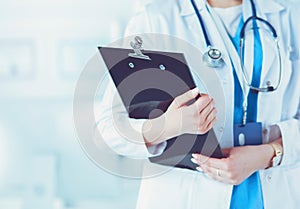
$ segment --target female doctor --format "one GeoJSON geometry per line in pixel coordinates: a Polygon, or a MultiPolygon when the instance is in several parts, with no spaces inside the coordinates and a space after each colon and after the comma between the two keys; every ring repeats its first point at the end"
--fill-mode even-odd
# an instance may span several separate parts
{"type": "MultiPolygon", "coordinates": [[[[299,178],[300,170],[300,110],[299,106],[300,94],[300,29],[297,18],[300,7],[296,5],[290,5],[285,0],[279,3],[273,0],[165,0],[147,5],[144,11],[136,15],[128,25],[126,35],[145,33],[156,33],[172,35],[193,43],[204,54],[212,48],[217,49],[216,56],[222,53],[222,58],[221,62],[207,64],[214,68],[221,79],[226,101],[226,123],[221,145],[227,158],[221,159],[210,158],[204,162],[202,156],[196,152],[191,160],[198,166],[198,172],[185,169],[174,168],[169,172],[160,176],[142,180],[137,206],[138,209],[201,209],[264,209],[298,208],[300,204],[300,182],[299,178]],[[263,145],[241,146],[234,139],[235,125],[252,123],[256,124],[261,121],[263,128],[263,145]],[[253,39],[252,55],[240,55],[248,49],[240,48],[240,38],[247,20],[254,27],[252,35],[253,39]],[[275,45],[278,37],[279,47],[274,57],[274,51],[264,43],[264,37],[259,29],[255,29],[254,25],[263,25],[270,33],[275,45]],[[252,60],[252,65],[246,69],[241,67],[244,59],[252,60]],[[251,80],[242,75],[246,72],[252,74],[251,80]]],[[[141,130],[139,139],[143,144],[130,143],[120,135],[114,126],[113,117],[110,111],[105,111],[99,121],[98,126],[107,143],[119,154],[136,157],[147,157],[162,154],[167,139],[186,133],[206,133],[214,125],[216,118],[216,111],[213,100],[207,95],[202,96],[193,104],[193,108],[187,108],[186,103],[197,95],[198,90],[194,89],[179,96],[175,99],[163,116],[166,120],[154,119],[144,121],[133,120],[131,124],[141,130]],[[166,127],[162,135],[154,128],[148,129],[153,124],[159,124],[166,127]],[[171,121],[176,121],[183,115],[183,126],[179,127],[171,121]]],[[[107,89],[106,98],[111,95],[107,89]]]]}

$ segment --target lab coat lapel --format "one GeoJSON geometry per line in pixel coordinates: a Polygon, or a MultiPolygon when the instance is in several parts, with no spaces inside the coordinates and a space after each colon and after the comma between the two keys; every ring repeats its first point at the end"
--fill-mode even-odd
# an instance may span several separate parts
{"type": "MultiPolygon", "coordinates": [[[[227,66],[231,68],[231,59],[241,85],[247,92],[247,88],[243,79],[242,69],[240,63],[240,59],[228,35],[219,35],[222,34],[228,34],[220,18],[214,13],[212,9],[206,8],[206,0],[195,0],[201,15],[204,20],[206,27],[209,26],[208,34],[213,45],[222,51],[224,61],[227,66]],[[212,27],[214,25],[217,27],[212,27]]],[[[199,31],[199,33],[195,33],[195,40],[197,40],[197,46],[203,55],[207,50],[207,48],[202,30],[193,8],[191,4],[190,0],[181,0],[181,10],[180,12],[181,16],[185,16],[191,31],[199,31]]],[[[275,53],[263,53],[263,59],[261,79],[263,81],[272,67],[276,57],[276,53],[273,49],[272,42],[267,41],[263,34],[261,32],[260,35],[263,52],[273,52],[275,53]]],[[[245,73],[250,83],[251,83],[253,70],[254,58],[254,39],[253,34],[247,34],[247,44],[245,47],[244,55],[245,59],[244,58],[245,73]]],[[[268,13],[273,13],[281,11],[284,7],[279,4],[270,0],[266,0],[262,1],[255,1],[258,16],[265,19],[268,13]]],[[[252,15],[251,5],[250,1],[243,1],[243,15],[244,21],[252,15]]],[[[276,25],[273,26],[277,29],[276,25]]]]}
{"type": "MultiPolygon", "coordinates": [[[[204,0],[195,0],[195,2],[204,21],[205,27],[207,31],[209,38],[212,43],[213,47],[215,47],[221,50],[224,61],[226,66],[231,66],[231,63],[228,55],[226,52],[226,47],[219,32],[218,27],[214,22],[214,18],[207,9],[206,4],[207,2],[204,0]]],[[[188,25],[192,32],[193,31],[199,31],[194,34],[190,34],[195,36],[195,40],[197,40],[197,46],[200,50],[202,54],[206,53],[208,49],[205,40],[203,32],[198,19],[195,13],[191,3],[190,0],[186,0],[182,1],[181,11],[181,15],[185,17],[188,25]]]]}
{"type": "MultiPolygon", "coordinates": [[[[205,41],[203,32],[200,26],[200,24],[198,20],[190,0],[184,0],[180,1],[181,5],[181,9],[180,14],[184,19],[186,22],[187,27],[194,32],[188,32],[190,37],[190,40],[194,40],[192,44],[196,44],[195,45],[200,51],[203,55],[206,52],[207,48],[205,41]]],[[[195,0],[195,2],[201,14],[202,15],[204,7],[204,1],[195,0]]]]}
{"type": "Polygon", "coordinates": [[[217,21],[215,20],[219,19],[218,15],[215,14],[209,6],[207,6],[206,9],[206,11],[203,15],[205,19],[205,23],[210,26],[211,26],[209,31],[208,32],[210,38],[213,46],[214,47],[220,50],[221,50],[223,59],[227,68],[232,68],[230,57],[228,54],[227,48],[226,45],[224,38],[226,38],[230,40],[224,27],[224,26],[217,21]],[[225,30],[225,34],[224,32],[225,30]]]}
{"type": "Polygon", "coordinates": [[[225,62],[229,64],[227,65],[230,66],[230,70],[233,64],[233,66],[237,75],[242,88],[247,94],[247,88],[244,84],[243,79],[242,69],[241,68],[239,55],[232,42],[221,20],[218,15],[214,13],[215,12],[211,9],[210,8],[210,12],[214,17],[214,21],[219,34],[226,34],[217,38],[219,38],[219,40],[214,40],[222,46],[222,50],[225,62]]]}
{"type": "MultiPolygon", "coordinates": [[[[251,85],[253,71],[254,61],[255,63],[254,56],[254,37],[253,30],[252,30],[247,33],[246,31],[244,42],[245,40],[244,49],[244,68],[243,70],[246,77],[247,75],[247,80],[251,85]]],[[[244,1],[243,4],[243,18],[244,22],[250,17],[254,14],[252,14],[252,9],[250,1],[244,1]]],[[[239,81],[245,83],[244,79],[239,81]]],[[[250,25],[247,27],[251,27],[251,22],[250,25]]]]}

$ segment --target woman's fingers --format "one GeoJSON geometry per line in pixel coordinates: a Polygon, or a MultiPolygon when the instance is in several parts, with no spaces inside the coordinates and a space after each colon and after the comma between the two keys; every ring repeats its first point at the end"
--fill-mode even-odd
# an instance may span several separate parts
{"type": "Polygon", "coordinates": [[[172,133],[176,131],[176,134],[181,134],[185,133],[194,134],[203,134],[207,132],[211,129],[214,124],[216,120],[216,111],[214,107],[214,101],[206,94],[202,94],[198,99],[197,96],[199,95],[198,88],[195,88],[175,98],[165,114],[168,118],[169,124],[174,124],[174,121],[178,121],[177,127],[170,129],[172,133]],[[194,102],[192,101],[197,100],[194,102]]]}
{"type": "Polygon", "coordinates": [[[197,154],[196,153],[192,154],[194,161],[195,162],[200,166],[205,166],[217,168],[224,170],[228,170],[228,160],[225,158],[220,159],[214,158],[209,157],[201,154],[197,154]]]}
{"type": "Polygon", "coordinates": [[[212,121],[208,123],[208,126],[207,124],[205,131],[206,129],[206,132],[213,128],[213,127],[217,120],[217,117],[215,117],[212,121]]]}
{"type": "Polygon", "coordinates": [[[218,174],[206,173],[205,174],[212,179],[213,179],[220,182],[227,184],[233,185],[234,184],[231,180],[227,180],[229,179],[223,177],[222,171],[219,170],[219,172],[217,171],[219,174],[218,176],[218,174]]]}
{"type": "Polygon", "coordinates": [[[204,156],[200,154],[193,154],[193,158],[190,160],[194,163],[198,165],[197,170],[201,172],[203,172],[208,176],[218,181],[225,183],[233,184],[232,178],[232,174],[228,171],[228,167],[226,159],[221,159],[211,158],[204,156]]]}
{"type": "Polygon", "coordinates": [[[212,177],[216,178],[218,180],[224,179],[228,179],[229,177],[229,176],[228,172],[225,171],[219,168],[211,167],[205,166],[207,165],[202,165],[201,167],[204,172],[208,174],[212,177]]]}
{"type": "MultiPolygon", "coordinates": [[[[206,118],[204,119],[203,126],[207,128],[208,126],[212,124],[213,125],[216,120],[217,112],[216,108],[213,107],[207,115],[206,113],[206,118]]],[[[205,115],[202,116],[205,117],[205,115]]],[[[201,112],[200,114],[202,114],[201,112]]]]}
{"type": "Polygon", "coordinates": [[[198,99],[193,106],[188,108],[196,108],[192,110],[195,111],[195,115],[197,115],[197,118],[195,119],[197,124],[197,128],[200,134],[203,134],[210,130],[216,121],[216,117],[217,111],[214,106],[215,104],[214,100],[212,99],[207,95],[204,95],[199,98],[198,99]]]}
{"type": "Polygon", "coordinates": [[[198,88],[193,88],[195,89],[190,90],[175,98],[172,104],[173,104],[178,108],[182,106],[183,106],[196,97],[199,93],[199,92],[198,88]]]}
{"type": "Polygon", "coordinates": [[[207,116],[211,111],[214,107],[215,105],[215,101],[213,99],[209,98],[210,99],[208,104],[205,104],[207,105],[201,108],[199,108],[199,111],[201,115],[205,115],[207,116]]]}
{"type": "Polygon", "coordinates": [[[207,107],[211,104],[212,100],[207,94],[202,94],[197,100],[194,104],[190,105],[189,107],[194,109],[194,111],[198,111],[196,112],[200,113],[207,107]]]}

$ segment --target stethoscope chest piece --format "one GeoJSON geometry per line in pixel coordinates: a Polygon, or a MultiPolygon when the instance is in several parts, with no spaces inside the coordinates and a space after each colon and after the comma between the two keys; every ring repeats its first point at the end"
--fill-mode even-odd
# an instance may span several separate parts
{"type": "Polygon", "coordinates": [[[223,67],[224,63],[224,60],[223,60],[221,51],[215,48],[210,48],[207,52],[203,54],[203,62],[206,63],[207,66],[214,68],[219,68],[223,67]]]}

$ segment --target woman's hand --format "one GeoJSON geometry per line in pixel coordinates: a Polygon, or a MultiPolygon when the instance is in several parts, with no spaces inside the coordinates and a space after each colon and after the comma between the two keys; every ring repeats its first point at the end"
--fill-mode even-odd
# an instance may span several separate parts
{"type": "Polygon", "coordinates": [[[143,132],[146,144],[149,146],[160,143],[176,136],[187,133],[192,134],[203,134],[209,131],[213,126],[216,120],[216,114],[217,112],[214,106],[214,101],[208,95],[204,94],[199,97],[193,104],[188,104],[198,96],[199,92],[197,88],[195,88],[175,98],[164,114],[157,118],[145,121],[143,128],[143,132]]]}
{"type": "Polygon", "coordinates": [[[250,146],[236,147],[228,149],[223,149],[223,153],[228,157],[222,159],[210,158],[206,156],[199,154],[193,154],[192,162],[198,164],[197,170],[206,173],[210,177],[218,181],[229,184],[234,185],[238,185],[241,183],[252,174],[258,170],[268,167],[274,154],[274,150],[271,145],[265,144],[264,145],[254,146],[250,146]]]}
{"type": "Polygon", "coordinates": [[[172,135],[176,136],[182,134],[186,133],[193,134],[204,134],[210,130],[213,126],[216,120],[216,114],[217,112],[214,106],[214,100],[210,98],[207,94],[202,94],[193,104],[186,105],[197,97],[199,93],[197,88],[194,89],[189,91],[175,98],[167,110],[164,115],[166,122],[166,127],[168,131],[173,133],[172,135]]]}

